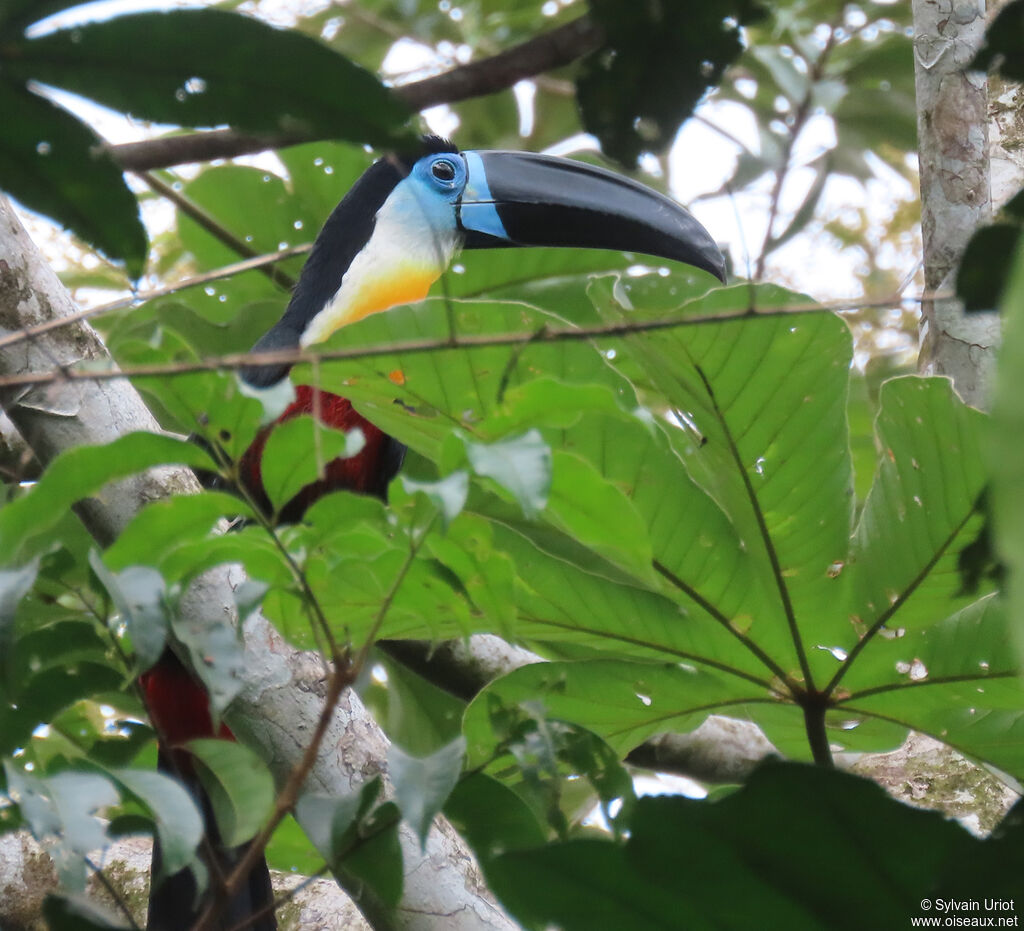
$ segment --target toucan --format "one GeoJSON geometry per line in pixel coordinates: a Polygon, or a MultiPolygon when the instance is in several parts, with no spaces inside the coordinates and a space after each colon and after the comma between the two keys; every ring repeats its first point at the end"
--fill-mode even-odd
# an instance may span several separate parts
{"type": "MultiPolygon", "coordinates": [[[[706,229],[679,204],[635,181],[589,163],[532,153],[508,151],[461,151],[449,141],[431,135],[420,140],[416,151],[385,156],[370,166],[332,212],[317,237],[282,318],[254,345],[254,352],[315,346],[340,328],[374,313],[423,299],[460,249],[543,246],[582,247],[630,251],[693,265],[724,281],[724,257],[706,229]]],[[[148,709],[162,742],[159,760],[187,783],[207,818],[207,864],[213,877],[228,872],[242,851],[224,849],[187,755],[178,745],[198,736],[215,736],[204,691],[170,650],[141,678],[148,709]]],[[[347,399],[300,384],[291,403],[276,422],[311,412],[339,430],[362,429],[365,442],[358,456],[329,463],[321,480],[302,490],[278,517],[295,522],[315,499],[332,490],[344,489],[381,497],[402,463],[405,448],[356,412],[347,399]]],[[[188,869],[152,886],[148,931],[188,928],[204,905],[188,869]]],[[[256,868],[237,897],[223,908],[225,930],[256,914],[261,915],[249,926],[257,931],[275,929],[268,870],[264,862],[256,868]]],[[[250,499],[269,510],[260,475],[260,459],[271,426],[261,431],[243,458],[239,472],[250,499]]],[[[244,367],[239,376],[252,389],[271,389],[288,376],[289,364],[244,367]]],[[[231,738],[223,724],[215,734],[231,738]]],[[[154,850],[154,866],[159,866],[159,848],[154,850]]]]}

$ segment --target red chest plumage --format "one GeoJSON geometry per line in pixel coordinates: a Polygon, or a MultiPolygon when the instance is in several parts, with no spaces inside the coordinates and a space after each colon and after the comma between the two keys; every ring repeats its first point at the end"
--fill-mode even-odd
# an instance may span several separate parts
{"type": "MultiPolygon", "coordinates": [[[[326,464],[324,477],[306,487],[282,509],[282,519],[295,521],[317,499],[332,490],[348,490],[360,493],[374,493],[381,479],[382,459],[387,438],[383,432],[355,411],[348,399],[301,384],[296,389],[296,398],[274,423],[280,423],[302,414],[312,414],[326,425],[346,432],[354,428],[361,429],[365,441],[363,449],[355,456],[347,459],[334,459],[326,464]]],[[[261,461],[266,443],[274,424],[262,429],[242,458],[240,474],[250,492],[268,513],[271,505],[263,490],[261,461]]]]}

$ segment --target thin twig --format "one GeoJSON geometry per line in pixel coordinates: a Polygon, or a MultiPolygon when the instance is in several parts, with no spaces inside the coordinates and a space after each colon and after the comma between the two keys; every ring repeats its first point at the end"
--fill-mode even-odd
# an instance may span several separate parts
{"type": "Polygon", "coordinates": [[[739,148],[742,153],[752,158],[756,157],[746,144],[737,136],[698,112],[691,115],[693,120],[702,124],[739,148]]]}
{"type": "MultiPolygon", "coordinates": [[[[173,203],[180,213],[188,217],[205,231],[244,259],[253,259],[260,256],[260,252],[237,237],[197,203],[151,172],[136,172],[136,176],[154,191],[173,203]]],[[[289,291],[293,289],[296,282],[292,277],[273,264],[257,265],[258,270],[275,284],[289,291]]]]}
{"type": "Polygon", "coordinates": [[[157,288],[141,292],[100,305],[56,318],[0,336],[0,349],[28,340],[45,333],[107,313],[132,307],[148,301],[262,267],[309,251],[313,247],[310,242],[231,264],[157,288]]]}
{"type": "Polygon", "coordinates": [[[232,371],[246,366],[311,363],[315,361],[351,361],[398,354],[418,354],[450,349],[474,349],[517,345],[531,342],[546,343],[583,341],[747,319],[767,318],[897,307],[904,303],[953,297],[951,292],[942,291],[911,298],[899,297],[868,301],[862,300],[799,304],[764,310],[754,308],[718,314],[696,314],[684,317],[581,327],[550,327],[541,334],[516,332],[490,335],[466,335],[455,339],[425,339],[362,347],[315,350],[297,348],[210,356],[193,361],[143,364],[109,369],[64,367],[46,372],[31,372],[0,376],[0,389],[50,384],[62,381],[104,381],[132,377],[162,377],[212,371],[232,371]]]}
{"type": "MultiPolygon", "coordinates": [[[[297,585],[312,622],[313,632],[323,655],[337,656],[341,654],[328,621],[317,598],[311,588],[305,574],[288,548],[280,538],[273,518],[266,514],[247,484],[237,472],[237,462],[231,462],[214,442],[211,446],[222,470],[226,471],[235,470],[232,479],[238,493],[249,507],[253,518],[271,539],[272,543],[288,566],[294,581],[297,585]],[[323,639],[317,638],[318,632],[323,639]]],[[[319,411],[314,411],[314,424],[320,424],[319,411]]]]}

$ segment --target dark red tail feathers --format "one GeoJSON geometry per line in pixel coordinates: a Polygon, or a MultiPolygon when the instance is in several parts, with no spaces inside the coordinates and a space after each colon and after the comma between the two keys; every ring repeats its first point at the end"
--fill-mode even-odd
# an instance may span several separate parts
{"type": "MultiPolygon", "coordinates": [[[[151,719],[161,738],[157,769],[177,778],[193,796],[203,816],[206,839],[199,853],[210,873],[210,891],[215,890],[218,879],[229,875],[245,853],[247,846],[227,847],[223,843],[216,824],[211,804],[196,774],[190,755],[182,746],[192,739],[204,737],[235,739],[225,724],[213,728],[207,694],[169,648],[151,669],[139,678],[151,719]]],[[[162,853],[159,842],[155,839],[147,931],[187,931],[197,920],[209,898],[198,896],[195,878],[189,868],[173,874],[156,886],[155,878],[160,872],[162,853]]],[[[277,925],[272,909],[273,893],[266,861],[261,859],[253,868],[239,892],[222,908],[218,929],[238,928],[248,917],[260,915],[246,926],[253,931],[275,931],[277,925]]]]}
{"type": "MultiPolygon", "coordinates": [[[[197,801],[207,826],[204,853],[214,890],[218,876],[226,876],[245,853],[245,847],[225,848],[216,826],[210,802],[198,780],[189,753],[181,748],[187,741],[202,737],[234,738],[224,723],[214,729],[206,692],[171,651],[166,649],[162,657],[140,680],[152,722],[160,735],[159,768],[179,778],[197,801]]],[[[311,504],[326,493],[341,489],[382,497],[401,464],[405,448],[357,413],[347,399],[306,386],[297,386],[295,400],[278,419],[277,423],[308,412],[329,426],[345,431],[360,428],[366,442],[358,455],[347,459],[336,459],[326,464],[325,477],[306,487],[282,509],[277,518],[284,523],[297,521],[311,504]]],[[[151,890],[147,930],[152,931],[185,931],[193,925],[206,902],[197,900],[195,880],[190,870],[182,870],[151,890]]],[[[247,918],[264,912],[274,900],[266,861],[261,859],[238,894],[223,908],[220,929],[240,927],[247,918]]],[[[260,432],[241,460],[239,473],[251,497],[268,515],[272,509],[262,484],[261,460],[273,424],[260,432]]],[[[247,926],[254,931],[275,931],[277,924],[271,910],[247,926]]],[[[154,843],[153,876],[158,875],[161,859],[159,843],[154,843]]]]}

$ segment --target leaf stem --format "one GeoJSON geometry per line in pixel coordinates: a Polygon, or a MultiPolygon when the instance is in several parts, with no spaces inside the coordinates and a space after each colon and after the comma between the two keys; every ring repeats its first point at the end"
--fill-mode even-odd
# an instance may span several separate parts
{"type": "Polygon", "coordinates": [[[828,768],[834,767],[834,762],[829,744],[825,723],[826,712],[828,708],[828,703],[824,695],[817,693],[806,693],[801,704],[803,710],[805,730],[815,763],[820,766],[828,768]]]}

